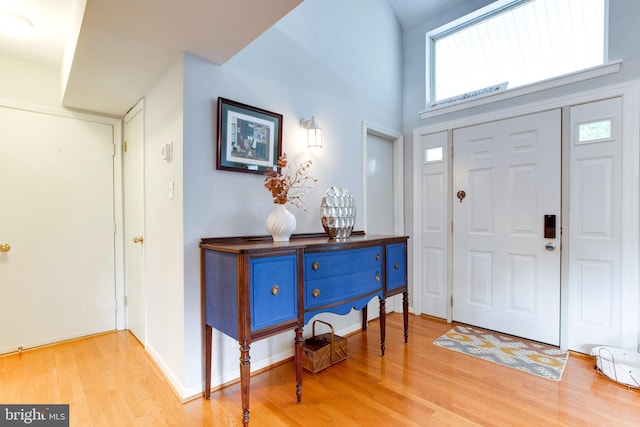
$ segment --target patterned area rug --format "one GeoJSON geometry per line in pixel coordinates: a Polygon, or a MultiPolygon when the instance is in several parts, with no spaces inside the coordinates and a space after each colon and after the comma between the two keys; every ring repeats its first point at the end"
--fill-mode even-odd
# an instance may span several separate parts
{"type": "Polygon", "coordinates": [[[433,344],[449,349],[487,360],[492,362],[557,381],[560,380],[565,367],[568,354],[555,347],[544,344],[529,341],[515,337],[465,326],[457,326],[435,340],[433,344]]]}

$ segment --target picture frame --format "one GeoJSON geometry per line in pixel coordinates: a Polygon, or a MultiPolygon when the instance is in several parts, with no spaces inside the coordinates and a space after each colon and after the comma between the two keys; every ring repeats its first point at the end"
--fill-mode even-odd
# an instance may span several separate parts
{"type": "Polygon", "coordinates": [[[269,111],[220,97],[218,97],[217,149],[216,169],[230,171],[259,174],[263,174],[270,169],[277,170],[277,162],[282,153],[282,115],[269,111]]]}

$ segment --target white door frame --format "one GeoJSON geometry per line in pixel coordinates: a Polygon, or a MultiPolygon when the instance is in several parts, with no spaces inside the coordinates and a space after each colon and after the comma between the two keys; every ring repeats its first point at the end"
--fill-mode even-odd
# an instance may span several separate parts
{"type": "MultiPolygon", "coordinates": [[[[420,231],[422,216],[421,207],[423,202],[420,187],[420,180],[422,168],[422,159],[420,139],[421,135],[447,131],[459,127],[472,125],[574,105],[620,96],[622,100],[623,109],[622,150],[622,168],[625,178],[625,185],[620,189],[622,196],[622,227],[625,231],[622,240],[623,249],[621,272],[621,280],[623,284],[635,284],[623,286],[622,301],[626,302],[623,317],[636,320],[624,323],[622,334],[625,345],[634,349],[639,341],[637,312],[639,268],[639,232],[640,167],[638,159],[640,155],[640,128],[639,124],[640,110],[640,81],[637,80],[533,103],[457,119],[414,129],[413,135],[413,234],[410,244],[413,250],[412,263],[412,275],[413,279],[412,300],[417,314],[421,314],[421,281],[422,273],[421,258],[422,239],[420,231]]],[[[566,258],[562,258],[561,295],[560,346],[566,349],[569,326],[567,323],[568,297],[567,280],[563,273],[567,271],[566,258]]],[[[450,274],[447,283],[448,301],[451,294],[452,284],[450,274]]],[[[447,321],[451,322],[451,307],[447,306],[447,321]]],[[[567,244],[565,234],[561,243],[567,244]]],[[[449,267],[452,262],[450,256],[448,261],[449,267]]],[[[448,178],[450,183],[452,178],[451,173],[448,178]]],[[[450,194],[449,206],[453,196],[450,194]]]]}
{"type": "MultiPolygon", "coordinates": [[[[127,254],[127,245],[131,245],[131,240],[135,234],[145,237],[144,220],[144,197],[141,198],[142,210],[141,214],[142,229],[132,232],[126,222],[128,218],[124,218],[126,228],[123,233],[125,240],[123,240],[124,248],[125,281],[126,309],[126,328],[130,330],[143,345],[146,346],[147,340],[147,311],[146,309],[147,299],[146,295],[147,289],[145,281],[145,263],[144,258],[146,253],[144,244],[139,248],[142,253],[142,260],[139,266],[142,271],[142,280],[137,285],[141,291],[142,297],[142,301],[137,301],[138,298],[131,298],[132,292],[132,284],[130,283],[129,264],[133,262],[132,257],[127,254]],[[132,306],[134,312],[139,309],[138,317],[142,317],[142,331],[131,329],[131,318],[132,306]]],[[[144,117],[145,99],[143,98],[134,105],[125,115],[123,119],[123,136],[124,140],[123,144],[127,144],[127,140],[130,140],[131,135],[126,134],[129,128],[128,123],[133,120],[140,114],[142,118],[142,140],[135,142],[140,144],[139,148],[141,152],[141,159],[144,164],[144,150],[145,152],[144,138],[144,117]]],[[[141,174],[143,182],[135,182],[135,179],[127,178],[126,173],[127,169],[126,153],[123,157],[123,200],[127,198],[127,191],[134,187],[138,189],[140,185],[144,194],[144,165],[145,164],[136,165],[142,168],[141,174]]],[[[126,200],[123,212],[123,217],[131,214],[130,209],[126,208],[126,200]]]]}

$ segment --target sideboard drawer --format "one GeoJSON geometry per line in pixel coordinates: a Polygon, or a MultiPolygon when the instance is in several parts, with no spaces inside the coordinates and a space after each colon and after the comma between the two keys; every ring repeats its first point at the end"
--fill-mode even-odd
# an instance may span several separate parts
{"type": "Polygon", "coordinates": [[[251,332],[255,331],[266,327],[297,318],[297,258],[295,254],[279,256],[251,258],[250,264],[251,313],[251,332]]]}
{"type": "Polygon", "coordinates": [[[407,266],[406,243],[401,243],[390,244],[386,246],[386,263],[387,285],[387,291],[391,290],[405,286],[406,286],[407,266]]]}
{"type": "Polygon", "coordinates": [[[338,251],[310,253],[304,255],[305,267],[304,306],[305,310],[323,306],[357,297],[377,290],[381,288],[382,272],[381,246],[369,248],[338,251]]]}
{"type": "Polygon", "coordinates": [[[304,255],[304,276],[305,281],[318,279],[328,277],[332,277],[346,275],[367,270],[381,269],[382,249],[381,245],[372,247],[346,250],[319,252],[309,252],[304,255]]]}

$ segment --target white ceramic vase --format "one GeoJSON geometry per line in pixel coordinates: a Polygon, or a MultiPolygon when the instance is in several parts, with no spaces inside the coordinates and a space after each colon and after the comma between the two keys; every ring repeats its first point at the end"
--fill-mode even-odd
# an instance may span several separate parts
{"type": "Polygon", "coordinates": [[[266,229],[273,238],[274,242],[288,242],[291,235],[295,230],[296,226],[296,217],[288,210],[284,204],[276,204],[274,209],[268,216],[266,222],[266,229]]]}

